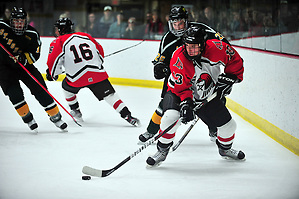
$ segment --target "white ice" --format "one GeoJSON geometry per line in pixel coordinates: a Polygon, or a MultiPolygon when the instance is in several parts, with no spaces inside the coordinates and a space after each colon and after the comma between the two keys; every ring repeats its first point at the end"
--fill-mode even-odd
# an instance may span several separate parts
{"type": "MultiPolygon", "coordinates": [[[[89,199],[93,198],[114,199],[122,198],[135,199],[170,198],[177,199],[186,198],[233,199],[237,198],[248,199],[266,198],[277,199],[299,199],[299,157],[294,154],[234,113],[232,114],[238,125],[235,141],[233,147],[244,151],[246,155],[246,161],[240,162],[224,160],[219,156],[216,145],[209,140],[208,129],[202,122],[198,122],[182,144],[175,152],[170,153],[167,159],[160,167],[153,169],[147,169],[145,161],[149,155],[156,152],[156,145],[151,145],[109,176],[105,178],[93,178],[88,181],[81,180],[83,166],[87,165],[100,169],[110,169],[140,148],[137,144],[139,134],[144,132],[151,117],[160,99],[160,90],[135,87],[114,86],[116,90],[133,114],[141,120],[142,126],[137,128],[132,126],[125,121],[104,101],[98,102],[89,90],[85,89],[81,90],[78,97],[85,122],[82,123],[82,127],[77,126],[61,107],[63,118],[69,125],[67,133],[63,133],[50,122],[45,112],[23,84],[27,102],[39,126],[39,134],[32,132],[22,121],[7,98],[1,91],[0,102],[0,199],[89,199]]],[[[47,82],[50,91],[59,102],[69,110],[60,87],[61,82],[47,82]]],[[[182,125],[177,132],[176,141],[180,138],[189,125],[182,125]]]]}

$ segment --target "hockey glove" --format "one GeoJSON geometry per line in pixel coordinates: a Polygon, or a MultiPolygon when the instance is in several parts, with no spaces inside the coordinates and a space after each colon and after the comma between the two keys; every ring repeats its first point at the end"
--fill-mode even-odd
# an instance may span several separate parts
{"type": "Polygon", "coordinates": [[[28,62],[26,56],[22,53],[17,55],[14,57],[18,60],[16,61],[14,58],[15,63],[17,63],[17,61],[23,65],[23,66],[27,66],[26,65],[28,62]]]}
{"type": "Polygon", "coordinates": [[[180,117],[182,118],[181,121],[182,123],[186,124],[191,121],[195,118],[193,108],[194,108],[194,104],[192,100],[190,99],[192,98],[188,98],[184,100],[180,103],[180,117]]]}
{"type": "Polygon", "coordinates": [[[232,89],[233,84],[237,82],[238,80],[237,76],[233,74],[225,74],[223,73],[218,76],[218,80],[216,86],[217,97],[221,98],[220,99],[230,94],[232,89]]]}
{"type": "Polygon", "coordinates": [[[168,74],[169,76],[169,70],[165,63],[161,62],[159,62],[155,64],[154,67],[154,77],[157,79],[161,79],[167,76],[168,74]]]}
{"type": "Polygon", "coordinates": [[[46,69],[46,79],[49,81],[54,81],[55,79],[55,82],[58,78],[58,76],[56,76],[52,78],[52,76],[50,74],[49,69],[46,69]]]}

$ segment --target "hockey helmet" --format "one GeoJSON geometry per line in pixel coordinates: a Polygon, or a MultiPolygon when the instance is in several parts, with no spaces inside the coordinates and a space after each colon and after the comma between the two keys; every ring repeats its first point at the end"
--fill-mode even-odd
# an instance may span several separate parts
{"type": "Polygon", "coordinates": [[[170,11],[168,25],[169,25],[169,29],[175,36],[179,37],[183,35],[186,28],[187,28],[188,20],[188,13],[186,9],[182,6],[173,6],[170,11]],[[178,23],[183,23],[184,26],[178,26],[177,22],[178,23]]]}
{"type": "Polygon", "coordinates": [[[70,33],[74,31],[73,28],[74,23],[68,18],[61,18],[59,19],[55,22],[54,27],[58,29],[57,30],[59,33],[59,35],[56,34],[57,36],[66,34],[70,33]]]}
{"type": "Polygon", "coordinates": [[[10,25],[12,29],[15,33],[17,35],[23,35],[28,26],[27,19],[27,15],[26,11],[22,8],[14,7],[11,12],[10,23],[10,25]]]}
{"type": "Polygon", "coordinates": [[[183,36],[184,49],[185,47],[186,49],[186,45],[191,44],[195,44],[199,45],[195,47],[199,48],[200,53],[199,53],[196,55],[189,55],[187,49],[185,50],[187,57],[193,59],[201,56],[201,52],[203,52],[205,48],[206,45],[207,35],[206,31],[202,28],[194,25],[191,25],[185,32],[183,36]]]}

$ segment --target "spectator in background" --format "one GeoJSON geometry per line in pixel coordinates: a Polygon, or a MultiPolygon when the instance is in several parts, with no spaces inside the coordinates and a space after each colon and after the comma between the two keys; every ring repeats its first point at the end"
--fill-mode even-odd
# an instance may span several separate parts
{"type": "Polygon", "coordinates": [[[107,38],[123,38],[124,36],[124,32],[125,34],[127,24],[123,21],[124,17],[122,12],[119,12],[116,16],[117,21],[111,24],[107,34],[107,38]]]}
{"type": "Polygon", "coordinates": [[[102,17],[100,18],[99,25],[99,32],[100,30],[99,35],[101,37],[106,37],[109,30],[111,24],[115,22],[115,18],[112,12],[112,7],[110,6],[105,6],[104,8],[104,12],[102,17]]]}
{"type": "Polygon", "coordinates": [[[30,17],[29,12],[27,12],[27,21],[28,25],[29,25],[35,28],[35,24],[34,21],[32,21],[30,17]]]}
{"type": "Polygon", "coordinates": [[[230,39],[229,35],[228,34],[230,30],[230,21],[227,15],[227,11],[225,10],[221,11],[220,11],[219,15],[219,19],[216,25],[217,29],[220,32],[225,36],[229,38],[230,39]]]}
{"type": "Polygon", "coordinates": [[[162,36],[164,31],[163,28],[163,24],[159,17],[157,12],[155,10],[152,14],[152,16],[151,20],[147,24],[145,30],[145,38],[148,39],[155,39],[156,36],[160,35],[162,36]]]}
{"type": "Polygon", "coordinates": [[[239,12],[240,11],[233,11],[232,13],[231,28],[230,28],[232,32],[232,38],[230,39],[237,39],[242,37],[243,33],[242,31],[244,31],[244,24],[241,18],[241,16],[239,12]]]}
{"type": "Polygon", "coordinates": [[[1,19],[3,21],[7,21],[11,18],[10,17],[11,12],[9,8],[6,8],[3,15],[1,19]]]}
{"type": "Polygon", "coordinates": [[[124,38],[133,39],[142,39],[143,37],[143,32],[141,28],[141,27],[136,24],[136,18],[134,17],[130,17],[128,20],[128,24],[125,31],[124,36],[124,38]]]}
{"type": "Polygon", "coordinates": [[[88,19],[85,32],[89,34],[93,37],[97,37],[99,36],[98,32],[99,32],[97,28],[96,21],[96,17],[94,13],[90,13],[88,16],[88,19]]]}
{"type": "Polygon", "coordinates": [[[168,23],[169,19],[169,14],[166,14],[165,17],[164,29],[163,27],[164,31],[164,33],[168,32],[169,31],[169,27],[168,23]]]}
{"type": "Polygon", "coordinates": [[[206,7],[204,10],[204,15],[205,17],[204,22],[208,25],[214,29],[216,25],[215,22],[216,21],[213,8],[211,7],[206,7]]]}

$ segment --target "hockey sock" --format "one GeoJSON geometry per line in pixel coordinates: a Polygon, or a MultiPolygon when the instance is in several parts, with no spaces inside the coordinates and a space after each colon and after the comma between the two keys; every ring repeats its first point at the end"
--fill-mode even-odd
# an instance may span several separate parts
{"type": "Polygon", "coordinates": [[[22,117],[26,116],[30,111],[29,112],[29,107],[27,103],[24,101],[21,102],[17,104],[14,104],[14,106],[19,115],[22,117]]]}
{"type": "Polygon", "coordinates": [[[231,146],[233,142],[235,134],[236,127],[236,123],[232,118],[229,122],[220,127],[218,127],[218,134],[217,139],[219,143],[218,146],[231,146]]]}
{"type": "Polygon", "coordinates": [[[155,134],[159,131],[160,127],[161,120],[161,116],[159,115],[155,112],[152,116],[152,117],[149,123],[147,128],[147,132],[152,133],[150,134],[155,134]]]}
{"type": "Polygon", "coordinates": [[[64,89],[64,94],[67,102],[69,106],[72,109],[70,110],[75,110],[79,108],[79,105],[76,94],[69,92],[65,90],[64,89]]]}
{"type": "Polygon", "coordinates": [[[57,115],[59,113],[59,109],[57,105],[54,103],[55,104],[49,107],[51,108],[45,108],[45,110],[50,117],[53,116],[57,115]]]}
{"type": "Polygon", "coordinates": [[[122,100],[119,97],[116,93],[113,93],[104,98],[105,101],[110,105],[119,113],[126,107],[122,100]]]}

